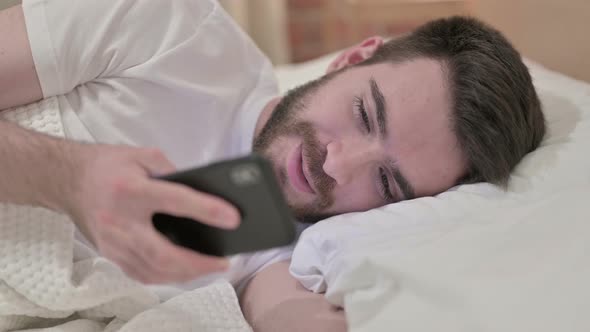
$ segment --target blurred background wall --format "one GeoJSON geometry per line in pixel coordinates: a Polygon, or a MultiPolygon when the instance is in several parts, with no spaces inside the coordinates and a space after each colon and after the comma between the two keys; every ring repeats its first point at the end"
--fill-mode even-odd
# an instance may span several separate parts
{"type": "Polygon", "coordinates": [[[20,3],[22,1],[20,0],[0,0],[0,10],[7,8],[20,3]]]}
{"type": "MultiPolygon", "coordinates": [[[[258,45],[271,59],[276,64],[281,64],[304,61],[354,44],[371,35],[390,36],[406,32],[431,19],[458,14],[466,14],[476,16],[493,25],[503,32],[523,55],[570,76],[590,82],[590,0],[220,0],[221,4],[252,37],[258,45]]],[[[0,0],[0,9],[19,3],[21,0],[0,0]]],[[[176,1],[172,0],[137,0],[142,1],[176,1]]]]}
{"type": "Polygon", "coordinates": [[[465,14],[478,17],[491,24],[503,32],[523,55],[547,66],[576,78],[590,81],[590,0],[272,0],[221,0],[222,4],[232,13],[276,64],[305,61],[326,53],[335,51],[358,42],[364,38],[375,34],[389,36],[406,32],[431,19],[458,14],[465,14]]]}
{"type": "Polygon", "coordinates": [[[245,30],[253,37],[258,45],[271,59],[276,64],[281,64],[290,62],[290,55],[291,51],[288,37],[288,22],[287,13],[288,9],[287,0],[221,0],[219,1],[226,10],[241,26],[245,30]]]}
{"type": "Polygon", "coordinates": [[[525,55],[553,69],[558,70],[570,76],[590,82],[590,0],[480,0],[475,3],[475,14],[504,32],[519,50],[525,55]]]}

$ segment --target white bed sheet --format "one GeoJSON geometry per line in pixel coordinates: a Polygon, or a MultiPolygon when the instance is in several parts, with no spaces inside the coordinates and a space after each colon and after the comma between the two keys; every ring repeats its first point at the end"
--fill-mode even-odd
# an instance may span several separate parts
{"type": "MultiPolygon", "coordinates": [[[[590,278],[590,245],[587,239],[590,234],[590,99],[590,85],[553,72],[529,61],[535,84],[544,106],[549,130],[540,148],[527,156],[514,172],[508,191],[486,184],[460,186],[438,196],[408,201],[363,213],[348,214],[329,219],[307,229],[296,246],[290,271],[310,290],[325,292],[329,301],[345,307],[350,331],[557,331],[590,331],[590,319],[586,318],[585,311],[590,305],[590,287],[585,284],[590,278]]],[[[333,55],[302,65],[279,68],[277,73],[283,90],[322,74],[333,55]]]]}

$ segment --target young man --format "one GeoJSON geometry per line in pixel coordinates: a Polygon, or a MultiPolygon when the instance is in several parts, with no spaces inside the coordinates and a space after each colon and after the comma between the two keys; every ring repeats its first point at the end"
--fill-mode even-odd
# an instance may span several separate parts
{"type": "Polygon", "coordinates": [[[21,5],[0,13],[0,110],[42,100],[41,108],[52,102],[59,108],[68,140],[53,139],[0,121],[0,202],[35,204],[66,213],[101,254],[117,263],[130,276],[147,283],[179,282],[227,268],[227,260],[203,256],[171,244],[154,230],[149,220],[154,211],[189,217],[223,228],[236,227],[240,220],[234,207],[218,198],[150,177],[220,159],[244,154],[254,149],[271,159],[289,204],[300,219],[310,221],[345,212],[361,211],[402,200],[439,193],[460,182],[477,181],[506,182],[513,166],[539,143],[544,133],[544,119],[531,79],[517,52],[499,33],[475,21],[459,18],[433,22],[412,34],[386,43],[379,37],[370,38],[342,53],[331,65],[327,75],[279,97],[271,65],[214,1],[109,1],[27,0],[21,5]]]}

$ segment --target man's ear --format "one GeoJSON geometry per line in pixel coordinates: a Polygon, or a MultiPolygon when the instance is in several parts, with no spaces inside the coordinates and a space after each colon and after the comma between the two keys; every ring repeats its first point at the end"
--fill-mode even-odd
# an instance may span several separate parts
{"type": "Polygon", "coordinates": [[[384,41],[382,37],[377,36],[373,36],[366,39],[360,43],[345,50],[336,57],[330,64],[327,69],[327,73],[329,73],[357,63],[361,62],[370,57],[383,45],[384,41]]]}

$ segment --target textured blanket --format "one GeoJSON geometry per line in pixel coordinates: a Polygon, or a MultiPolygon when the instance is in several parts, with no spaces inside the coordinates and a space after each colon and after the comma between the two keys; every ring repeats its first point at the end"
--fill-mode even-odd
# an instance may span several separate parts
{"type": "MultiPolygon", "coordinates": [[[[66,216],[41,208],[4,204],[0,204],[0,332],[18,330],[56,332],[83,331],[143,331],[251,331],[241,312],[235,292],[230,283],[222,282],[181,294],[164,303],[148,288],[126,277],[119,268],[107,260],[97,256],[74,238],[75,227],[66,216]]],[[[64,136],[57,99],[51,98],[36,104],[0,113],[0,117],[25,127],[56,136],[64,136]]]]}

